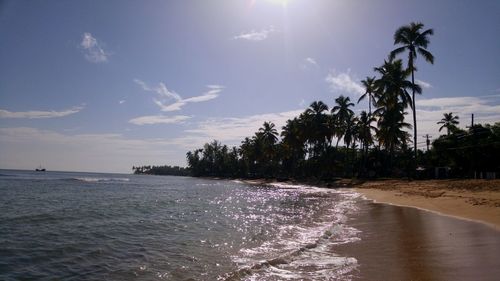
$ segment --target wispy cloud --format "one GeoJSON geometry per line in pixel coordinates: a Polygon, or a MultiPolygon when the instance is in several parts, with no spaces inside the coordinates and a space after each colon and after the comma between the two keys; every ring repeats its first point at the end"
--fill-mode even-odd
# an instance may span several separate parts
{"type": "Polygon", "coordinates": [[[364,90],[360,83],[350,75],[350,71],[337,73],[333,70],[326,76],[325,80],[330,87],[331,91],[337,91],[359,95],[362,95],[364,92],[364,90]]]}
{"type": "Polygon", "coordinates": [[[82,36],[82,40],[79,46],[83,49],[85,58],[90,62],[95,63],[100,63],[108,61],[109,53],[104,50],[101,43],[94,37],[89,32],[85,32],[82,36]]]}
{"type": "Polygon", "coordinates": [[[126,102],[126,100],[121,100],[117,103],[122,104],[126,102]]]}
{"type": "Polygon", "coordinates": [[[77,113],[81,111],[85,106],[75,106],[66,110],[58,111],[38,111],[38,110],[18,112],[14,112],[2,109],[0,109],[0,118],[17,118],[36,119],[55,118],[62,117],[77,113]]]}
{"type": "Polygon", "coordinates": [[[261,127],[264,122],[269,121],[275,123],[278,130],[285,125],[287,120],[297,116],[304,111],[302,110],[294,110],[285,112],[260,114],[242,117],[220,118],[212,118],[199,123],[196,128],[187,130],[185,131],[186,135],[178,140],[179,143],[184,143],[189,144],[191,149],[204,143],[211,140],[216,139],[231,145],[237,145],[246,137],[250,137],[261,127]]]}
{"type": "Polygon", "coordinates": [[[416,84],[420,85],[423,88],[427,88],[425,89],[432,88],[432,85],[430,83],[417,79],[415,79],[416,84]]]}
{"type": "Polygon", "coordinates": [[[166,112],[177,111],[182,109],[182,107],[189,103],[195,103],[202,102],[214,99],[218,97],[220,92],[226,87],[219,85],[207,85],[208,90],[201,95],[183,99],[180,95],[175,92],[168,89],[165,84],[161,83],[156,87],[152,87],[148,85],[144,82],[138,79],[134,79],[134,82],[141,86],[143,90],[156,93],[158,97],[153,99],[154,103],[159,106],[162,111],[166,112]]]}
{"type": "Polygon", "coordinates": [[[300,67],[303,70],[317,69],[319,68],[319,64],[318,63],[314,58],[308,57],[301,62],[300,67]]]}
{"type": "Polygon", "coordinates": [[[129,120],[129,124],[130,123],[137,125],[143,125],[162,124],[169,124],[180,123],[186,120],[191,118],[191,116],[180,115],[172,116],[154,115],[150,115],[152,116],[143,116],[139,117],[129,120]]]}
{"type": "Polygon", "coordinates": [[[271,26],[267,29],[263,29],[259,31],[253,30],[249,32],[244,32],[238,35],[233,37],[233,39],[238,40],[257,41],[261,41],[267,39],[270,34],[277,31],[276,30],[273,26],[271,26]]]}
{"type": "Polygon", "coordinates": [[[465,106],[474,105],[485,104],[483,103],[487,102],[479,97],[464,96],[462,97],[447,97],[441,98],[421,99],[417,99],[416,102],[417,106],[427,107],[440,108],[444,109],[449,108],[459,107],[461,108],[465,106]]]}
{"type": "Polygon", "coordinates": [[[305,62],[311,65],[318,66],[318,64],[316,60],[310,57],[307,57],[305,60],[305,62]]]}

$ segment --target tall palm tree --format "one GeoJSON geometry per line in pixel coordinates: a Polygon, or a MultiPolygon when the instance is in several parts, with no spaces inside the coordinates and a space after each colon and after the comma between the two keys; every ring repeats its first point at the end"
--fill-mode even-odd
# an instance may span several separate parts
{"type": "Polygon", "coordinates": [[[366,80],[362,80],[361,82],[364,88],[365,88],[365,93],[359,97],[357,104],[358,103],[359,104],[361,100],[362,100],[366,97],[368,97],[369,113],[370,116],[372,113],[371,109],[371,105],[374,104],[375,99],[375,92],[376,88],[375,81],[375,77],[367,77],[366,80]]]}
{"type": "Polygon", "coordinates": [[[447,113],[444,113],[444,117],[436,124],[444,124],[439,128],[439,132],[441,132],[442,129],[445,128],[447,129],[447,135],[450,135],[450,131],[454,130],[458,127],[455,126],[459,124],[458,118],[459,120],[459,117],[457,116],[453,116],[453,113],[451,112],[447,113]]]}
{"type": "MultiPolygon", "coordinates": [[[[393,59],[396,55],[406,51],[408,51],[408,68],[411,72],[412,84],[415,85],[414,77],[415,67],[415,61],[417,57],[417,53],[423,56],[426,61],[432,64],[434,63],[434,56],[426,49],[429,43],[429,39],[428,37],[434,33],[433,29],[422,30],[425,26],[421,23],[417,23],[413,22],[408,25],[402,26],[395,31],[394,38],[394,45],[399,45],[401,46],[391,51],[390,58],[393,59]]],[[[417,123],[416,118],[415,95],[415,90],[413,90],[412,95],[413,126],[414,132],[413,138],[414,140],[414,149],[415,165],[417,160],[417,123]]]]}
{"type": "Polygon", "coordinates": [[[354,112],[349,108],[354,106],[354,103],[350,102],[350,98],[342,95],[335,99],[335,105],[332,109],[331,112],[333,115],[337,128],[337,142],[336,147],[338,147],[338,143],[341,138],[345,135],[346,128],[346,124],[350,118],[354,115],[354,112]]]}

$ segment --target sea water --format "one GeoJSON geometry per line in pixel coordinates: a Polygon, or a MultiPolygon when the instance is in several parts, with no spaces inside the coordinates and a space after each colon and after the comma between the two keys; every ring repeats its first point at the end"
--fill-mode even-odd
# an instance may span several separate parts
{"type": "Polygon", "coordinates": [[[279,184],[265,186],[248,184],[238,181],[139,175],[0,170],[0,280],[253,280],[348,280],[359,264],[354,256],[337,254],[334,246],[359,241],[359,231],[348,224],[349,219],[358,209],[359,195],[351,191],[279,184]]]}

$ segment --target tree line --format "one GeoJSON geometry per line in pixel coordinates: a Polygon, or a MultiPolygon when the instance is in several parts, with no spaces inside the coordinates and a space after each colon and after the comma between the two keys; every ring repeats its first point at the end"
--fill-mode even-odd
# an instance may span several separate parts
{"type": "Polygon", "coordinates": [[[169,165],[157,166],[146,165],[144,166],[133,166],[132,169],[135,175],[136,174],[140,174],[161,175],[184,176],[190,176],[191,174],[189,170],[189,169],[183,167],[175,166],[167,166],[169,165]]]}
{"type": "Polygon", "coordinates": [[[422,89],[415,81],[416,63],[417,55],[422,56],[427,62],[434,63],[434,57],[427,49],[432,29],[423,30],[425,25],[418,23],[412,23],[398,29],[393,36],[396,47],[389,55],[382,65],[374,68],[375,76],[368,77],[361,82],[365,90],[358,103],[365,99],[368,103],[368,110],[356,115],[352,109],[354,104],[349,97],[339,95],[331,107],[321,101],[315,101],[300,115],[287,121],[280,134],[273,122],[265,122],[253,136],[244,138],[239,147],[229,147],[215,140],[187,153],[188,168],[193,176],[237,177],[246,178],[285,178],[330,180],[337,177],[390,177],[418,176],[416,167],[451,166],[458,175],[470,175],[474,169],[487,169],[499,171],[499,163],[500,122],[493,125],[475,125],[467,131],[458,128],[458,119],[449,112],[437,123],[447,130],[447,135],[440,137],[434,141],[430,150],[425,152],[418,150],[415,99],[415,94],[422,94],[422,89]],[[407,53],[408,57],[406,66],[397,56],[403,52],[407,53]],[[408,123],[405,118],[411,112],[413,124],[408,123]],[[480,160],[482,153],[487,161],[480,160]],[[413,128],[413,135],[409,133],[413,128]]]}

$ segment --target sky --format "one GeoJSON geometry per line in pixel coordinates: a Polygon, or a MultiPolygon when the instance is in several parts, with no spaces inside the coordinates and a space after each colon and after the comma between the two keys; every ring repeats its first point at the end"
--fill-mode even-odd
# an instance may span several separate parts
{"type": "MultiPolygon", "coordinates": [[[[398,27],[417,20],[435,31],[428,49],[436,56],[433,66],[418,56],[416,78],[424,93],[417,97],[418,138],[422,141],[426,133],[436,139],[440,134],[437,123],[445,112],[452,112],[460,118],[460,127],[469,126],[473,112],[477,123],[500,122],[500,2],[496,0],[413,0],[308,0],[112,1],[12,1],[0,0],[0,169],[33,169],[41,165],[50,170],[130,173],[132,165],[186,165],[185,153],[215,139],[229,145],[239,145],[243,138],[251,135],[267,120],[281,128],[287,119],[297,116],[314,100],[321,100],[331,107],[339,95],[349,96],[355,102],[363,92],[360,81],[375,74],[373,68],[381,65],[393,47],[393,34],[398,27]]],[[[366,100],[354,106],[357,113],[368,108],[366,100]]],[[[413,123],[409,113],[407,122],[413,123]]]]}

